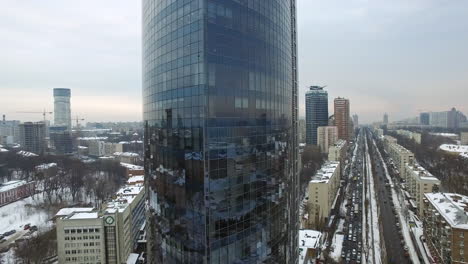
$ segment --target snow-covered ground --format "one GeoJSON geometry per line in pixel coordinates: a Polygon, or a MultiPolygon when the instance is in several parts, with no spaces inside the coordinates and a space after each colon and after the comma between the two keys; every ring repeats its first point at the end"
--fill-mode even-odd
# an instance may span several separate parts
{"type": "Polygon", "coordinates": [[[382,263],[382,256],[380,240],[379,210],[376,196],[375,191],[374,180],[372,172],[372,166],[368,148],[367,139],[365,143],[366,149],[367,178],[369,183],[368,188],[368,193],[365,195],[369,197],[370,214],[368,214],[368,222],[372,228],[372,232],[369,232],[368,235],[369,242],[373,248],[374,257],[374,261],[372,263],[382,263]]]}
{"type": "Polygon", "coordinates": [[[22,229],[25,224],[37,225],[39,229],[47,229],[52,226],[49,220],[53,215],[53,213],[49,214],[46,209],[42,209],[43,203],[43,194],[36,194],[36,195],[8,204],[4,206],[0,207],[0,233],[4,233],[14,229],[18,231],[22,229]]]}
{"type": "Polygon", "coordinates": [[[404,198],[400,192],[398,195],[395,189],[397,187],[394,185],[389,173],[388,169],[374,140],[373,139],[373,143],[377,151],[378,155],[382,162],[386,177],[392,187],[391,186],[392,199],[394,206],[399,218],[400,226],[402,227],[402,231],[405,243],[408,248],[409,253],[411,259],[413,263],[418,264],[420,263],[416,250],[411,238],[409,231],[409,224],[404,215],[402,211],[401,205],[405,205],[404,198]]]}
{"type": "Polygon", "coordinates": [[[332,244],[332,249],[330,252],[330,256],[334,261],[339,262],[341,259],[342,248],[344,240],[343,228],[344,226],[344,220],[340,219],[335,233],[333,237],[332,244]]]}

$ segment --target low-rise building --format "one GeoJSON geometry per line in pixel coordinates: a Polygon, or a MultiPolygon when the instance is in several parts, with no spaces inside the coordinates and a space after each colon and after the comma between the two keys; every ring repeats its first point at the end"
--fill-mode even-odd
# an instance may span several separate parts
{"type": "Polygon", "coordinates": [[[432,253],[436,254],[436,263],[447,263],[458,264],[467,263],[468,257],[464,254],[468,252],[468,197],[463,195],[448,193],[426,193],[424,201],[423,216],[422,218],[426,240],[430,247],[432,253]]]}
{"type": "Polygon", "coordinates": [[[340,162],[330,161],[323,165],[321,169],[313,176],[308,186],[308,216],[307,227],[320,230],[328,220],[340,183],[340,162]]]}
{"type": "Polygon", "coordinates": [[[16,201],[34,194],[35,192],[35,182],[27,182],[23,180],[14,180],[16,181],[11,181],[0,184],[0,206],[16,201]]]}
{"type": "Polygon", "coordinates": [[[111,154],[120,162],[132,164],[137,164],[140,160],[140,156],[138,153],[128,152],[115,152],[111,154]]]}
{"type": "Polygon", "coordinates": [[[438,192],[440,185],[440,181],[424,168],[416,162],[413,163],[405,165],[405,172],[407,181],[406,183],[408,192],[416,202],[416,206],[418,215],[422,217],[422,211],[421,209],[423,205],[424,195],[425,193],[438,192]]]}
{"type": "Polygon", "coordinates": [[[299,254],[300,252],[299,263],[302,264],[306,264],[313,263],[318,256],[318,251],[320,247],[321,243],[322,233],[318,231],[309,229],[300,229],[299,232],[299,254]]]}
{"type": "Polygon", "coordinates": [[[322,126],[317,128],[317,143],[322,153],[328,154],[327,153],[329,152],[329,147],[333,145],[338,139],[338,130],[336,126],[322,126]]]}
{"type": "Polygon", "coordinates": [[[144,185],[132,182],[120,189],[112,200],[104,204],[100,210],[96,210],[90,211],[89,208],[68,208],[58,211],[61,215],[57,217],[57,233],[58,255],[59,263],[96,263],[125,264],[131,253],[135,251],[137,247],[141,228],[144,224],[145,217],[144,208],[144,185]]]}
{"type": "Polygon", "coordinates": [[[397,134],[407,138],[411,140],[414,140],[416,143],[421,144],[421,139],[422,137],[420,133],[414,132],[407,130],[400,129],[396,131],[397,134]]]}

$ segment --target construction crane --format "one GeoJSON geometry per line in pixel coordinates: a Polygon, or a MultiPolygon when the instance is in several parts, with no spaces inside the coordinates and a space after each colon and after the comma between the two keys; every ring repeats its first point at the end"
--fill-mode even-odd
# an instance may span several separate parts
{"type": "Polygon", "coordinates": [[[32,114],[42,114],[43,116],[43,120],[45,124],[46,122],[46,115],[49,114],[53,114],[53,112],[46,111],[45,108],[42,112],[30,111],[32,112],[24,111],[19,111],[16,113],[32,114]]]}
{"type": "Polygon", "coordinates": [[[80,126],[79,121],[83,121],[86,119],[82,118],[81,118],[77,116],[74,118],[73,117],[73,121],[76,121],[76,127],[78,130],[80,126]]]}

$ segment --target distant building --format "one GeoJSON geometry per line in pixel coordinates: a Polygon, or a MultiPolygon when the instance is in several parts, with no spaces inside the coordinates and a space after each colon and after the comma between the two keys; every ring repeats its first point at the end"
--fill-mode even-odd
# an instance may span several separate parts
{"type": "Polygon", "coordinates": [[[396,131],[397,134],[405,137],[411,140],[414,140],[416,143],[421,144],[422,136],[420,133],[410,131],[406,130],[402,130],[400,129],[396,131]]]}
{"type": "Polygon", "coordinates": [[[70,104],[71,90],[67,88],[53,88],[54,102],[54,126],[66,126],[67,130],[71,131],[71,109],[70,104]]]}
{"type": "Polygon", "coordinates": [[[96,140],[91,140],[89,141],[88,142],[88,152],[90,156],[97,157],[105,156],[106,155],[105,148],[105,143],[104,141],[96,140]]]}
{"type": "Polygon", "coordinates": [[[120,162],[132,164],[136,164],[140,162],[140,157],[138,153],[128,152],[114,152],[112,155],[120,162]]]}
{"type": "Polygon", "coordinates": [[[349,141],[350,139],[350,103],[348,99],[338,97],[334,101],[334,116],[335,122],[334,120],[335,125],[338,129],[338,138],[341,139],[349,141]]]}
{"type": "Polygon", "coordinates": [[[387,113],[385,113],[383,117],[383,124],[386,125],[389,123],[389,118],[387,113]]]}
{"type": "Polygon", "coordinates": [[[305,143],[306,141],[306,123],[305,119],[299,119],[298,122],[298,131],[299,143],[305,143]]]}
{"type": "Polygon", "coordinates": [[[35,194],[35,182],[28,182],[21,180],[16,181],[11,181],[0,184],[0,206],[10,203],[29,196],[35,194]]]}
{"type": "Polygon", "coordinates": [[[315,86],[311,86],[309,91],[306,92],[306,98],[305,96],[306,104],[306,144],[311,145],[317,145],[317,131],[318,127],[323,126],[327,126],[328,122],[328,92],[323,89],[323,87],[315,86]]]}
{"type": "Polygon", "coordinates": [[[72,135],[70,130],[68,130],[66,126],[50,126],[49,129],[50,142],[53,152],[58,155],[62,155],[69,154],[73,153],[73,146],[72,135]]]}
{"type": "Polygon", "coordinates": [[[32,152],[38,154],[43,154],[46,150],[46,137],[45,124],[42,122],[32,123],[34,122],[26,122],[19,125],[20,141],[21,148],[26,151],[32,152]]]}
{"type": "Polygon", "coordinates": [[[420,115],[419,120],[421,125],[430,125],[430,114],[426,112],[422,113],[420,113],[420,115]]]}
{"type": "Polygon", "coordinates": [[[458,264],[467,263],[467,258],[464,253],[468,251],[468,197],[463,195],[451,193],[426,193],[424,201],[423,216],[421,219],[423,220],[424,234],[431,251],[436,258],[436,263],[449,264],[458,264]]]}
{"type": "Polygon", "coordinates": [[[439,189],[440,181],[424,168],[417,163],[413,162],[405,165],[405,175],[407,190],[412,197],[416,202],[417,211],[420,217],[423,217],[423,212],[422,210],[423,206],[424,194],[426,193],[437,192],[439,189]]]}
{"type": "Polygon", "coordinates": [[[91,211],[85,208],[69,208],[58,211],[61,215],[57,217],[57,237],[58,251],[57,249],[59,263],[112,263],[116,264],[127,263],[127,259],[136,250],[141,228],[144,224],[145,215],[144,210],[144,188],[142,184],[136,185],[127,185],[119,190],[116,194],[116,198],[111,201],[106,203],[100,211],[95,210],[91,211]],[[62,211],[69,214],[61,213],[62,211]]]}
{"type": "Polygon", "coordinates": [[[405,164],[408,163],[412,163],[414,160],[414,154],[410,151],[398,144],[396,139],[390,136],[385,136],[384,139],[384,147],[387,152],[392,159],[396,168],[402,179],[407,180],[406,178],[405,171],[405,164]]]}
{"type": "Polygon", "coordinates": [[[468,145],[468,132],[461,132],[460,136],[461,144],[464,145],[468,145]]]}
{"type": "Polygon", "coordinates": [[[0,121],[0,144],[7,145],[12,145],[19,142],[19,127],[20,121],[14,120],[6,120],[5,114],[4,116],[3,114],[2,121],[0,121]]]}
{"type": "Polygon", "coordinates": [[[359,126],[359,118],[357,114],[354,114],[353,116],[353,120],[354,128],[360,127],[359,126]]]}
{"type": "Polygon", "coordinates": [[[430,125],[434,127],[448,128],[449,126],[448,115],[448,111],[445,111],[441,112],[430,112],[430,125]]]}
{"type": "Polygon", "coordinates": [[[338,131],[336,126],[319,126],[317,130],[317,142],[320,149],[322,153],[328,154],[328,152],[329,146],[333,145],[338,139],[338,131]]]}
{"type": "Polygon", "coordinates": [[[142,166],[135,165],[127,163],[121,163],[123,162],[119,163],[125,168],[126,168],[126,175],[127,177],[138,176],[143,176],[144,174],[144,167],[142,166]]]}
{"type": "Polygon", "coordinates": [[[307,226],[308,228],[317,229],[323,228],[329,218],[333,202],[335,199],[340,183],[340,162],[326,162],[309,183],[308,190],[308,217],[307,226]]]}
{"type": "Polygon", "coordinates": [[[345,162],[347,151],[348,150],[347,146],[347,142],[344,140],[339,140],[329,147],[328,158],[329,161],[338,161],[342,164],[346,163],[345,162]]]}

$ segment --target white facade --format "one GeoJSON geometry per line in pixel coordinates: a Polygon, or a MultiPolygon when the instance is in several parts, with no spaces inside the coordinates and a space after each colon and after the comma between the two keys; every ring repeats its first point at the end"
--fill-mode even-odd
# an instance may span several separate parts
{"type": "Polygon", "coordinates": [[[439,190],[440,181],[424,168],[414,161],[412,164],[406,164],[405,169],[406,176],[407,182],[407,189],[411,196],[415,199],[418,213],[422,217],[422,210],[424,198],[424,194],[439,190]]]}
{"type": "Polygon", "coordinates": [[[70,89],[66,88],[54,88],[54,126],[66,126],[69,131],[71,131],[71,113],[70,100],[71,94],[70,89]]]}
{"type": "Polygon", "coordinates": [[[317,134],[317,142],[320,149],[322,153],[328,153],[329,151],[329,146],[333,145],[338,139],[338,130],[336,126],[324,126],[322,127],[318,127],[317,134]]]}
{"type": "Polygon", "coordinates": [[[460,136],[461,144],[462,145],[468,145],[468,132],[461,132],[460,136]]]}
{"type": "Polygon", "coordinates": [[[429,121],[431,126],[438,127],[447,128],[448,126],[449,121],[448,118],[448,112],[446,111],[442,112],[430,112],[430,114],[429,121]]]}

